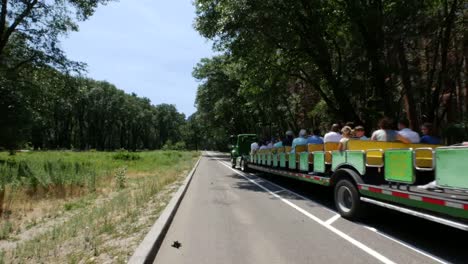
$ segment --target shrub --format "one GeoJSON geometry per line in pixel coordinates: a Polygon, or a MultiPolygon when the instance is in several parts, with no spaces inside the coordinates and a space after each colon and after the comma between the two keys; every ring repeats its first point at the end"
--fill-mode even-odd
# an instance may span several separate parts
{"type": "Polygon", "coordinates": [[[113,159],[118,160],[130,161],[137,160],[141,159],[141,158],[137,153],[133,153],[126,151],[122,151],[113,155],[113,159]]]}

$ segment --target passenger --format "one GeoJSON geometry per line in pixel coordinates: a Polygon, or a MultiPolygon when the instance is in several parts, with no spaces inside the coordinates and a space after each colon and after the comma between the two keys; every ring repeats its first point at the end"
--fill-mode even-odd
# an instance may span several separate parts
{"type": "Polygon", "coordinates": [[[292,141],[293,143],[294,136],[293,132],[289,130],[289,131],[286,132],[286,136],[283,141],[282,144],[284,146],[292,146],[292,141]]]}
{"type": "Polygon", "coordinates": [[[274,148],[278,148],[283,147],[283,144],[281,138],[278,136],[274,145],[273,146],[274,148]]]}
{"type": "Polygon", "coordinates": [[[409,121],[406,119],[401,119],[400,121],[399,119],[398,126],[399,131],[398,133],[402,136],[406,138],[411,142],[409,143],[419,143],[420,141],[420,137],[418,133],[414,131],[409,128],[409,121]]]}
{"type": "Polygon", "coordinates": [[[252,155],[256,153],[256,152],[259,148],[259,144],[257,142],[253,142],[251,145],[251,153],[252,155]]]}
{"type": "Polygon", "coordinates": [[[342,138],[340,139],[338,147],[340,151],[342,151],[347,150],[348,146],[348,142],[351,137],[352,130],[351,127],[347,126],[346,126],[341,129],[342,134],[342,138]]]}
{"type": "Polygon", "coordinates": [[[355,127],[355,126],[354,122],[350,121],[346,122],[345,126],[348,126],[352,129],[356,128],[355,127]]]}
{"type": "Polygon", "coordinates": [[[389,118],[385,117],[379,121],[379,130],[374,131],[374,132],[371,137],[371,140],[378,141],[380,141],[393,142],[398,140],[404,143],[410,143],[410,140],[406,138],[401,135],[396,131],[392,129],[391,121],[389,118]]]}
{"type": "Polygon", "coordinates": [[[342,136],[339,134],[340,128],[338,124],[333,124],[331,128],[331,131],[325,134],[323,142],[324,140],[325,144],[327,142],[339,142],[342,136]]]}
{"type": "Polygon", "coordinates": [[[365,140],[369,140],[369,138],[365,136],[365,130],[363,126],[357,126],[356,128],[355,126],[354,133],[355,131],[354,136],[353,138],[356,139],[365,140]]]}
{"type": "Polygon", "coordinates": [[[316,129],[312,131],[312,135],[308,137],[307,142],[307,144],[322,144],[324,143],[322,138],[320,136],[320,130],[316,129]]]}
{"type": "Polygon", "coordinates": [[[421,139],[420,143],[433,144],[441,144],[441,139],[438,137],[433,135],[433,125],[430,123],[424,123],[421,127],[421,131],[423,135],[421,138],[421,139]]]}
{"type": "Polygon", "coordinates": [[[267,149],[272,149],[273,147],[273,139],[274,141],[273,137],[269,142],[268,140],[267,149]]]}
{"type": "Polygon", "coordinates": [[[261,141],[261,144],[259,150],[263,150],[268,149],[267,144],[269,143],[266,141],[261,141]]]}
{"type": "Polygon", "coordinates": [[[291,153],[295,153],[295,148],[296,146],[305,145],[307,144],[307,133],[305,129],[301,129],[299,133],[299,136],[293,140],[291,149],[291,153]]]}

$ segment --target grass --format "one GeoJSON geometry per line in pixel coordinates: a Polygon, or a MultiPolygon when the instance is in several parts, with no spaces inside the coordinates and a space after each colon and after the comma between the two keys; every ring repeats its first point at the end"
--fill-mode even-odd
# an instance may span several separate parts
{"type": "Polygon", "coordinates": [[[5,153],[0,153],[0,158],[4,171],[8,172],[9,181],[5,181],[5,209],[11,213],[4,216],[0,226],[0,239],[16,240],[14,233],[37,229],[44,232],[36,232],[34,236],[17,242],[15,248],[7,248],[0,253],[0,263],[6,259],[8,263],[67,262],[73,263],[77,260],[88,259],[91,263],[106,256],[112,252],[116,255],[112,262],[125,262],[133,248],[128,246],[117,247],[112,244],[129,237],[141,236],[158,215],[170,197],[167,187],[181,179],[190,170],[199,154],[195,152],[157,151],[151,152],[132,153],[130,158],[119,153],[81,152],[43,152],[21,153],[14,157],[15,165],[9,168],[4,164],[13,163],[5,153]],[[40,210],[41,201],[49,206],[40,210]],[[34,211],[38,214],[33,218],[27,215],[34,211]],[[32,188],[31,182],[37,182],[36,189],[32,188]],[[29,180],[22,179],[26,174],[29,180]],[[81,164],[78,170],[75,164],[81,164]],[[60,220],[53,224],[55,218],[60,220]]]}

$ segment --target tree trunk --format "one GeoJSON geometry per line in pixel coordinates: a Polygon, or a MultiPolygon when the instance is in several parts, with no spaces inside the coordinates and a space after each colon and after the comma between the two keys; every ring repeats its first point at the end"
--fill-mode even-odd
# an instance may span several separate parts
{"type": "Polygon", "coordinates": [[[414,97],[413,89],[411,81],[410,74],[408,68],[408,63],[406,57],[406,51],[404,45],[403,40],[400,40],[398,44],[398,55],[400,67],[400,74],[402,79],[403,87],[403,94],[404,106],[406,113],[407,119],[409,120],[410,126],[413,130],[418,131],[419,129],[419,122],[417,116],[414,97]]]}

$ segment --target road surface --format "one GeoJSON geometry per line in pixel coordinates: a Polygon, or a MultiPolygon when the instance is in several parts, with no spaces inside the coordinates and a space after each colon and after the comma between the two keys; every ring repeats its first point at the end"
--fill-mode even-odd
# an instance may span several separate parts
{"type": "Polygon", "coordinates": [[[468,233],[382,208],[370,207],[368,216],[361,222],[352,222],[342,218],[334,211],[331,189],[272,175],[245,173],[230,168],[228,155],[206,151],[202,159],[155,260],[155,263],[202,263],[206,264],[229,263],[468,263],[468,253],[464,242],[468,237],[468,233]],[[175,241],[181,244],[180,248],[173,247],[175,241]]]}

